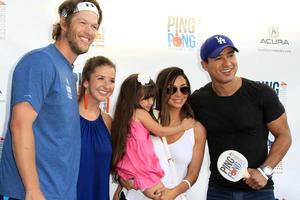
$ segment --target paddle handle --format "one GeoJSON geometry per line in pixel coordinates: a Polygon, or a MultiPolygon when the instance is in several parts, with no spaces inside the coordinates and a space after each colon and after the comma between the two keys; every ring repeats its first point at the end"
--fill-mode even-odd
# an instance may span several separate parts
{"type": "Polygon", "coordinates": [[[243,177],[247,179],[250,178],[250,175],[247,169],[245,169],[244,172],[244,176],[243,177]]]}

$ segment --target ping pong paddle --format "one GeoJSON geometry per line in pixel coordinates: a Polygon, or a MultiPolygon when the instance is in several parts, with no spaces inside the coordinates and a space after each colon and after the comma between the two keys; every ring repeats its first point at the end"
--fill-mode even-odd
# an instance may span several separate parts
{"type": "Polygon", "coordinates": [[[243,178],[247,178],[251,177],[247,170],[248,166],[248,162],[246,158],[240,153],[238,151],[232,150],[229,150],[225,151],[219,156],[217,164],[218,169],[221,175],[228,180],[234,182],[236,182],[243,178]]]}

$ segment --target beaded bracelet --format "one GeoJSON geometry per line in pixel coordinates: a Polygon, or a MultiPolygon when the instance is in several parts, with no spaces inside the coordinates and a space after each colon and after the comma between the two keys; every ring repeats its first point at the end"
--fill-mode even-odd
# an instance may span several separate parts
{"type": "Polygon", "coordinates": [[[188,184],[188,189],[192,188],[191,187],[191,184],[189,180],[185,179],[183,179],[182,182],[184,182],[188,184]]]}

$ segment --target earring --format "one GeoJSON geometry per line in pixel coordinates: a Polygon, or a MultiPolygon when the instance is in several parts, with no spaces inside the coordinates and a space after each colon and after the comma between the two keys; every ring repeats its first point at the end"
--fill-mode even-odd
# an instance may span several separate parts
{"type": "Polygon", "coordinates": [[[106,103],[106,112],[109,113],[110,102],[110,98],[108,97],[107,96],[106,103]]]}
{"type": "Polygon", "coordinates": [[[87,110],[88,108],[88,100],[87,89],[85,89],[84,100],[84,109],[87,110]]]}

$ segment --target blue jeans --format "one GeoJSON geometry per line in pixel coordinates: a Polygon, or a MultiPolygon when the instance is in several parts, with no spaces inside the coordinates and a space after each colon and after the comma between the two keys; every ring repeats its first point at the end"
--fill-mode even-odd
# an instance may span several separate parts
{"type": "Polygon", "coordinates": [[[226,189],[209,186],[208,188],[207,195],[207,200],[275,200],[274,193],[273,189],[268,189],[255,191],[247,192],[234,192],[226,190],[226,189]]]}

